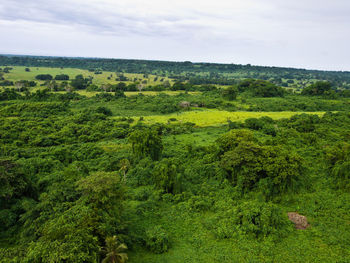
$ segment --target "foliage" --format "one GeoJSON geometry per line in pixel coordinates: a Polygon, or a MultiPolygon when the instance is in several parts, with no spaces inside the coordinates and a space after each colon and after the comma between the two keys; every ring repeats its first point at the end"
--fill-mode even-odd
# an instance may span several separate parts
{"type": "Polygon", "coordinates": [[[334,179],[336,186],[341,189],[350,190],[350,145],[344,142],[327,149],[326,154],[326,159],[330,165],[329,170],[334,179]]]}
{"type": "Polygon", "coordinates": [[[167,252],[170,247],[170,244],[168,235],[162,227],[158,225],[151,228],[146,231],[145,242],[148,249],[153,252],[159,254],[166,252],[167,252]]]}
{"type": "Polygon", "coordinates": [[[271,146],[262,146],[254,142],[250,133],[245,131],[240,133],[232,131],[219,141],[221,148],[224,153],[221,157],[221,167],[227,172],[229,180],[243,192],[247,192],[255,188],[259,188],[267,198],[278,195],[287,191],[294,190],[303,173],[302,158],[296,154],[291,154],[286,150],[281,147],[271,146]]]}
{"type": "Polygon", "coordinates": [[[237,206],[230,207],[227,210],[218,212],[216,216],[207,220],[205,224],[215,235],[218,239],[231,238],[239,236],[245,236],[247,235],[253,238],[263,239],[268,237],[271,235],[276,239],[278,239],[286,236],[291,229],[291,223],[288,222],[287,215],[276,205],[272,203],[268,203],[252,200],[254,201],[244,201],[237,206]],[[215,224],[210,223],[211,220],[216,220],[215,224]]]}
{"type": "Polygon", "coordinates": [[[238,89],[234,86],[230,86],[227,88],[222,90],[222,96],[227,99],[230,100],[235,100],[238,94],[238,89]]]}
{"type": "Polygon", "coordinates": [[[153,175],[156,186],[161,189],[168,193],[175,193],[179,192],[181,188],[180,184],[181,180],[181,176],[178,172],[177,169],[178,165],[175,159],[168,159],[164,158],[155,165],[153,175]]]}
{"type": "Polygon", "coordinates": [[[51,80],[53,79],[52,75],[48,74],[40,74],[35,77],[37,80],[51,80]]]}
{"type": "Polygon", "coordinates": [[[252,92],[252,95],[258,97],[283,97],[285,92],[282,88],[277,86],[274,84],[267,81],[261,80],[248,79],[241,81],[238,85],[238,90],[242,92],[243,91],[248,91],[252,92]]]}
{"type": "Polygon", "coordinates": [[[71,82],[72,87],[73,87],[78,90],[85,89],[87,88],[90,83],[91,85],[91,80],[87,78],[84,78],[83,75],[80,74],[76,76],[75,77],[71,82]]]}
{"type": "Polygon", "coordinates": [[[1,71],[0,77],[18,85],[0,90],[0,262],[99,262],[104,258],[111,262],[125,242],[129,248],[127,256],[134,262],[348,262],[350,241],[349,148],[350,128],[349,99],[340,92],[346,89],[347,73],[309,71],[220,64],[151,62],[130,61],[69,59],[37,59],[16,56],[12,58],[0,57],[0,61],[31,66],[30,72],[16,66],[1,71]],[[321,96],[305,96],[298,93],[284,93],[283,97],[262,97],[272,83],[301,89],[303,85],[310,85],[317,80],[329,80],[338,89],[335,95],[327,92],[321,96]],[[29,87],[37,74],[67,74],[72,81],[80,73],[92,91],[82,90],[72,92],[70,84],[63,80],[50,81],[38,80],[40,86],[29,87]],[[297,212],[306,216],[311,227],[305,230],[296,230],[287,218],[287,212],[297,212]],[[221,92],[227,88],[221,85],[229,85],[240,89],[237,99],[231,101],[223,97],[221,92]],[[140,96],[135,90],[137,83],[148,81],[140,96]],[[177,106],[185,100],[192,105],[185,112],[177,106]],[[251,78],[262,78],[268,82],[251,80],[239,82],[249,74],[251,78]],[[73,68],[90,65],[91,72],[73,68]],[[33,64],[51,66],[37,69],[33,64]],[[168,91],[172,86],[184,91],[168,91]],[[136,74],[131,71],[144,71],[146,74],[136,74]],[[23,84],[29,85],[27,89],[18,88],[23,84]],[[53,67],[61,64],[65,69],[53,67]],[[106,91],[100,89],[105,83],[106,91]],[[124,80],[118,83],[115,78],[124,80]]]}
{"type": "Polygon", "coordinates": [[[69,80],[69,75],[65,74],[60,74],[55,76],[55,80],[69,80]]]}
{"type": "Polygon", "coordinates": [[[302,92],[303,95],[309,95],[314,96],[327,95],[331,91],[332,87],[331,83],[326,81],[319,81],[303,89],[302,92]]]}
{"type": "Polygon", "coordinates": [[[143,158],[148,156],[152,158],[154,160],[159,160],[161,156],[163,148],[162,142],[161,138],[156,129],[144,129],[142,130],[136,130],[130,134],[128,138],[130,143],[132,144],[133,155],[134,154],[136,158],[143,158]]]}
{"type": "Polygon", "coordinates": [[[106,243],[106,249],[105,247],[106,256],[102,261],[102,263],[125,263],[128,259],[127,253],[122,252],[127,249],[126,245],[121,243],[118,241],[116,236],[112,236],[114,237],[107,237],[105,241],[106,243]]]}

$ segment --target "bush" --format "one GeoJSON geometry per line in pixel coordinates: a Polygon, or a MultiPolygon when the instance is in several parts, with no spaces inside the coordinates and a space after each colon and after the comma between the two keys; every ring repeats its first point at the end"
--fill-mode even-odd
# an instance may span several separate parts
{"type": "Polygon", "coordinates": [[[287,215],[283,216],[283,212],[278,206],[271,203],[267,203],[256,201],[249,201],[241,203],[235,210],[235,223],[239,226],[239,230],[245,234],[252,234],[256,237],[266,237],[271,234],[276,234],[280,235],[291,225],[287,218],[287,215]]]}
{"type": "Polygon", "coordinates": [[[264,122],[262,120],[255,118],[249,118],[245,120],[245,126],[250,129],[255,130],[261,130],[264,126],[264,122]]]}
{"type": "Polygon", "coordinates": [[[350,144],[342,142],[334,146],[327,149],[325,154],[329,167],[329,172],[332,177],[337,188],[346,190],[350,190],[350,144]]]}
{"type": "Polygon", "coordinates": [[[146,231],[146,233],[145,242],[148,249],[153,252],[159,254],[166,252],[170,248],[170,244],[168,235],[162,227],[158,225],[146,231]]]}
{"type": "Polygon", "coordinates": [[[227,88],[222,90],[222,97],[226,99],[231,101],[236,99],[238,94],[238,90],[237,87],[233,86],[231,86],[227,88]]]}
{"type": "Polygon", "coordinates": [[[284,88],[279,87],[272,83],[267,81],[261,80],[248,79],[240,82],[237,87],[239,91],[244,92],[242,91],[247,91],[251,92],[253,96],[258,97],[283,97],[285,92],[284,88]]]}
{"type": "Polygon", "coordinates": [[[112,111],[108,108],[104,107],[100,106],[102,107],[98,107],[96,110],[97,113],[99,113],[103,114],[107,116],[112,116],[112,111]]]}
{"type": "Polygon", "coordinates": [[[35,77],[37,80],[51,80],[53,79],[52,75],[48,74],[40,74],[35,77]]]}
{"type": "Polygon", "coordinates": [[[270,202],[266,203],[260,201],[252,200],[243,202],[236,206],[224,209],[214,217],[204,220],[204,225],[213,232],[216,237],[220,239],[228,238],[232,238],[236,236],[248,236],[259,239],[263,239],[271,235],[275,238],[279,238],[283,237],[292,229],[292,225],[288,220],[286,215],[284,215],[282,210],[276,205],[270,202]]]}
{"type": "Polygon", "coordinates": [[[57,75],[55,76],[55,80],[69,80],[69,76],[65,74],[59,74],[61,75],[57,75]]]}
{"type": "Polygon", "coordinates": [[[317,81],[317,82],[303,89],[301,94],[303,95],[316,96],[323,95],[327,95],[329,91],[330,92],[332,88],[332,84],[330,82],[326,81],[317,81]]]}

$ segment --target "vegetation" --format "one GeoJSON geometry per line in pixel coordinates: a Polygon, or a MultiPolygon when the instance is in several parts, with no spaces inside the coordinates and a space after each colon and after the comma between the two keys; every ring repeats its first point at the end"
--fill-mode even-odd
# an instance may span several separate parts
{"type": "Polygon", "coordinates": [[[2,82],[7,81],[12,85],[3,85],[0,94],[0,262],[348,262],[350,258],[350,159],[349,131],[350,127],[349,99],[346,95],[347,72],[322,72],[247,66],[191,63],[147,62],[145,67],[137,61],[86,59],[15,57],[0,57],[2,82]],[[306,217],[310,226],[303,230],[296,229],[287,216],[288,212],[297,212],[306,217]],[[286,74],[291,74],[288,88],[278,84],[277,77],[285,83],[286,74]],[[268,79],[243,79],[248,72],[268,79]],[[243,72],[236,80],[230,73],[235,70],[243,72]]]}

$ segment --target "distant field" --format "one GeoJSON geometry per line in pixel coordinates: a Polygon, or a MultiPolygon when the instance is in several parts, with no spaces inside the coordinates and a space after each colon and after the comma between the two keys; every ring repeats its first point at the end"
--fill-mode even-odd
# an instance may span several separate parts
{"type": "MultiPolygon", "coordinates": [[[[265,116],[271,117],[272,119],[276,119],[289,118],[294,115],[303,113],[301,112],[292,112],[288,111],[282,112],[234,112],[215,110],[205,110],[201,111],[197,110],[195,111],[191,111],[171,114],[165,115],[160,115],[144,116],[144,123],[148,124],[161,123],[165,123],[169,122],[169,119],[174,118],[177,120],[172,122],[178,122],[183,123],[190,122],[194,123],[198,126],[205,127],[210,126],[214,126],[227,123],[228,119],[234,122],[242,122],[246,119],[251,118],[259,118],[265,116]]],[[[324,114],[324,112],[307,112],[307,114],[316,114],[320,116],[324,114]]]]}
{"type": "MultiPolygon", "coordinates": [[[[34,80],[39,83],[43,83],[43,81],[39,81],[35,79],[35,76],[41,74],[49,74],[54,77],[60,74],[68,74],[71,80],[77,75],[81,74],[85,77],[92,76],[94,84],[100,85],[105,83],[116,84],[120,82],[115,80],[117,76],[115,72],[102,71],[102,74],[95,74],[86,70],[74,68],[62,68],[36,67],[29,67],[31,71],[27,72],[25,70],[26,67],[14,66],[12,70],[4,76],[6,80],[14,81],[25,80],[34,80]],[[110,79],[107,78],[110,77],[110,79]]],[[[158,81],[153,81],[157,76],[149,74],[148,78],[144,78],[144,74],[138,74],[124,73],[122,74],[132,81],[125,81],[126,84],[132,83],[136,77],[139,81],[147,80],[147,85],[155,85],[163,83],[159,79],[169,80],[170,84],[174,81],[166,77],[162,77],[158,76],[158,81]]]]}
{"type": "MultiPolygon", "coordinates": [[[[142,91],[141,94],[148,96],[155,96],[161,94],[165,94],[174,96],[185,92],[183,91],[142,91]]],[[[99,93],[103,93],[101,92],[91,92],[84,90],[77,90],[79,91],[75,91],[79,94],[88,97],[92,97],[99,93]]],[[[125,92],[123,93],[127,96],[134,96],[139,94],[141,92],[136,91],[134,92],[125,92]]],[[[187,93],[191,95],[199,94],[202,92],[189,92],[187,93]]],[[[67,93],[64,91],[60,92],[57,93],[67,93]]],[[[111,94],[113,94],[112,92],[111,94]]]]}

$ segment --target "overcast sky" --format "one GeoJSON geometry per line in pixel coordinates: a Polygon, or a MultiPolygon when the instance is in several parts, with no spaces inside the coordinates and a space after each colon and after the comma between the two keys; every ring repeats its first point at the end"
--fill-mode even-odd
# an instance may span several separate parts
{"type": "Polygon", "coordinates": [[[350,71],[350,0],[305,0],[301,1],[265,0],[114,0],[0,0],[0,53],[64,56],[124,58],[181,61],[231,63],[305,68],[350,71]]]}

